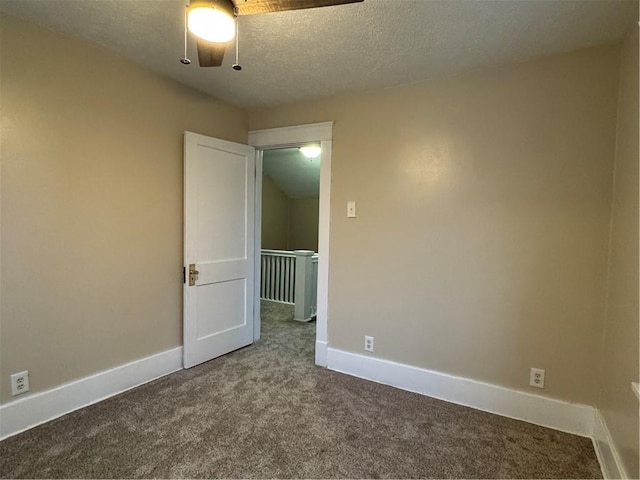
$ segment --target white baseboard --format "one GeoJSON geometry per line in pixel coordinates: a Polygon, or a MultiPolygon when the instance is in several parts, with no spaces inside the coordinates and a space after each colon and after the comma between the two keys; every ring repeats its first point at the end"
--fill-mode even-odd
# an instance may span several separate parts
{"type": "Polygon", "coordinates": [[[0,440],[16,434],[81,408],[95,403],[176,371],[182,369],[182,347],[178,347],[65,384],[49,390],[29,395],[0,406],[0,440]]]}
{"type": "Polygon", "coordinates": [[[593,441],[595,450],[605,479],[628,479],[629,477],[624,467],[619,453],[614,444],[610,433],[603,416],[597,408],[595,414],[594,436],[593,441]]]}
{"type": "Polygon", "coordinates": [[[594,408],[590,406],[566,402],[464,378],[385,360],[328,348],[327,357],[327,365],[329,369],[454,403],[570,433],[592,438],[594,430],[594,408]]]}
{"type": "Polygon", "coordinates": [[[328,342],[316,340],[315,347],[315,364],[322,367],[327,367],[327,360],[328,342]]]}

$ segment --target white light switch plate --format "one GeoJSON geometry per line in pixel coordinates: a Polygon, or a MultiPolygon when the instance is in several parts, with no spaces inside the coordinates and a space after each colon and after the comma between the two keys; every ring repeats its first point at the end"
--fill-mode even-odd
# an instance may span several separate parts
{"type": "Polygon", "coordinates": [[[355,218],[356,216],[356,202],[354,201],[348,201],[347,204],[347,217],[350,218],[355,218]]]}

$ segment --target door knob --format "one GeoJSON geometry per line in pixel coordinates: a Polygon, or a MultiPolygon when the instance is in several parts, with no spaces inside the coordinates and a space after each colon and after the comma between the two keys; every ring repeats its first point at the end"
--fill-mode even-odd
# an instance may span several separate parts
{"type": "Polygon", "coordinates": [[[200,272],[196,269],[196,265],[194,264],[190,264],[189,267],[189,286],[195,286],[196,284],[197,278],[200,272]]]}

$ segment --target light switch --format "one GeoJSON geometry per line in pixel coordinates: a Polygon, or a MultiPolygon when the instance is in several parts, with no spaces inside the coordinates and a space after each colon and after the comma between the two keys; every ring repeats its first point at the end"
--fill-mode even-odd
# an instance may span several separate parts
{"type": "Polygon", "coordinates": [[[356,202],[354,201],[348,201],[347,204],[347,217],[350,218],[355,218],[356,216],[356,202]]]}

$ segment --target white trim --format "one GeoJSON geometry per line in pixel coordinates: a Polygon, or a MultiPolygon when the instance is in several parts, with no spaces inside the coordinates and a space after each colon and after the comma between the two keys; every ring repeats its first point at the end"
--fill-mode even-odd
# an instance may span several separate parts
{"type": "MultiPolygon", "coordinates": [[[[309,142],[320,142],[322,148],[320,169],[319,224],[318,252],[319,256],[318,265],[316,328],[316,345],[328,343],[328,292],[330,241],[330,205],[331,183],[332,132],[333,122],[251,131],[248,135],[248,143],[258,150],[288,146],[309,142]]],[[[322,352],[316,352],[316,364],[326,366],[326,354],[322,352]]],[[[256,217],[261,211],[261,196],[256,195],[256,217]]],[[[256,229],[256,241],[260,237],[261,231],[256,229]]],[[[256,290],[260,284],[256,281],[256,290]]],[[[259,278],[258,272],[255,278],[259,278]]]]}
{"type": "Polygon", "coordinates": [[[260,271],[261,267],[261,259],[262,251],[261,247],[262,229],[262,182],[263,154],[261,150],[256,149],[255,154],[256,159],[255,164],[255,184],[254,207],[254,246],[255,250],[254,255],[254,304],[253,308],[254,328],[254,342],[257,342],[261,337],[261,307],[261,275],[260,271]]]}
{"type": "Polygon", "coordinates": [[[593,442],[597,457],[601,467],[604,479],[627,479],[629,478],[623,464],[619,453],[616,448],[603,416],[599,410],[595,408],[594,417],[595,424],[594,429],[593,442]]]}
{"type": "Polygon", "coordinates": [[[327,365],[328,343],[329,342],[317,340],[315,344],[315,364],[319,366],[326,367],[327,365]]]}
{"type": "Polygon", "coordinates": [[[38,393],[32,394],[0,406],[0,439],[3,439],[52,420],[68,413],[98,402],[158,378],[182,369],[182,347],[179,347],[144,358],[38,393]]]}
{"type": "MultiPolygon", "coordinates": [[[[330,237],[331,160],[332,156],[332,140],[323,140],[321,144],[322,152],[321,157],[319,219],[318,248],[317,292],[316,311],[316,340],[321,342],[328,343],[328,299],[329,277],[330,237]]],[[[324,363],[316,363],[321,366],[326,366],[326,352],[324,358],[324,363]]]]}
{"type": "Polygon", "coordinates": [[[332,132],[333,122],[320,123],[259,130],[249,131],[248,134],[249,145],[259,148],[271,148],[275,146],[282,146],[307,142],[332,141],[332,132]]]}
{"type": "Polygon", "coordinates": [[[588,437],[593,436],[594,422],[594,409],[590,406],[566,402],[486,383],[372,357],[328,348],[327,365],[329,369],[458,404],[570,433],[588,437]]]}

